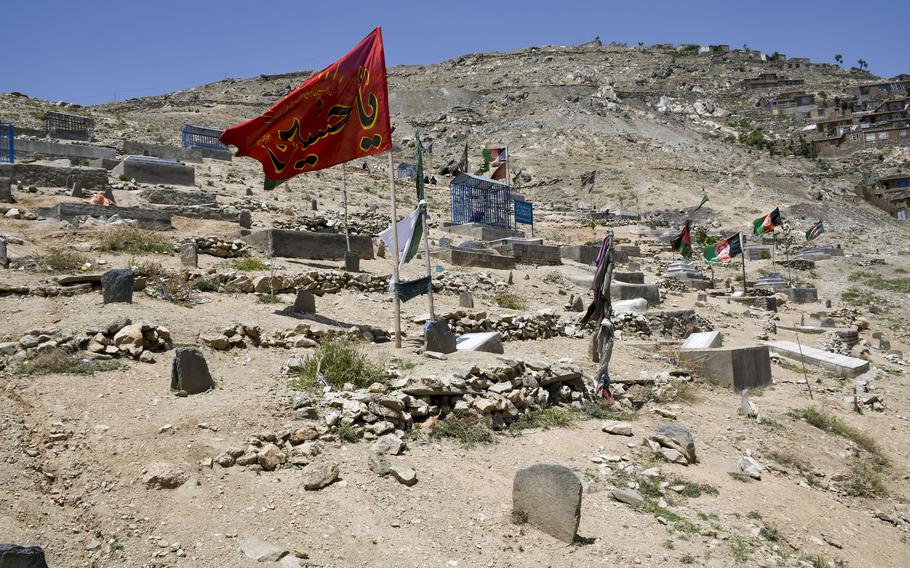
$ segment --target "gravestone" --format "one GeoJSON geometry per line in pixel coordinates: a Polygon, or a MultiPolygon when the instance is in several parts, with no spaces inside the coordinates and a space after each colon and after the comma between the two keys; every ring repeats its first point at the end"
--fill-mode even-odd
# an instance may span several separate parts
{"type": "Polygon", "coordinates": [[[0,267],[4,268],[8,268],[10,261],[8,256],[7,245],[8,247],[6,240],[0,238],[0,267]]]}
{"type": "Polygon", "coordinates": [[[203,355],[199,349],[192,347],[183,347],[176,349],[172,366],[171,391],[183,391],[189,394],[197,394],[213,388],[214,383],[203,355]]]}
{"type": "Polygon", "coordinates": [[[832,307],[832,303],[830,299],[828,299],[827,301],[826,299],[825,306],[826,308],[830,308],[832,307]]]}
{"type": "Polygon", "coordinates": [[[460,293],[459,298],[459,306],[465,308],[474,309],[474,300],[472,292],[465,291],[460,293]]]}
{"type": "Polygon", "coordinates": [[[585,310],[584,299],[579,295],[575,295],[570,301],[571,306],[570,307],[572,312],[582,312],[585,310]]]}
{"type": "Polygon", "coordinates": [[[711,331],[707,332],[699,332],[690,334],[682,345],[682,349],[690,349],[717,348],[722,347],[722,334],[718,331],[711,331]]]}
{"type": "Polygon", "coordinates": [[[0,568],[48,568],[44,551],[40,546],[25,547],[13,544],[0,544],[0,568]]]}
{"type": "Polygon", "coordinates": [[[768,346],[761,346],[684,349],[679,351],[679,363],[685,368],[696,371],[702,376],[723,386],[731,387],[738,392],[745,388],[761,387],[771,384],[772,378],[768,346]]]}
{"type": "Polygon", "coordinates": [[[444,320],[430,321],[424,326],[425,334],[425,350],[446,354],[455,352],[457,348],[457,340],[455,335],[449,328],[447,324],[444,320]]]}
{"type": "Polygon", "coordinates": [[[879,341],[879,349],[883,351],[888,351],[892,348],[891,347],[890,341],[884,338],[880,338],[879,341]]]}
{"type": "Polygon", "coordinates": [[[514,281],[512,272],[510,271],[508,276],[507,283],[509,285],[513,285],[514,281]]]}
{"type": "Polygon", "coordinates": [[[181,264],[188,267],[197,268],[198,266],[198,248],[196,242],[190,242],[182,245],[180,251],[181,264]]]}
{"type": "Polygon", "coordinates": [[[104,304],[113,303],[132,303],[133,284],[134,280],[134,272],[130,269],[113,269],[104,273],[101,278],[102,291],[104,304]]]}
{"type": "Polygon", "coordinates": [[[6,177],[0,177],[0,202],[9,203],[13,203],[14,201],[11,190],[11,183],[10,178],[6,177]]]}
{"type": "Polygon", "coordinates": [[[566,543],[574,542],[580,520],[582,489],[582,484],[576,475],[567,467],[553,464],[536,464],[516,472],[513,483],[513,515],[525,517],[532,526],[566,543]]]}
{"type": "Polygon", "coordinates": [[[344,258],[345,262],[345,270],[348,272],[359,272],[360,270],[359,261],[360,263],[360,257],[358,253],[353,251],[347,251],[344,258]]]}
{"type": "Polygon", "coordinates": [[[484,352],[500,354],[504,354],[504,348],[502,344],[502,335],[498,332],[480,332],[476,333],[465,333],[457,338],[457,351],[464,351],[484,352]]]}
{"type": "Polygon", "coordinates": [[[249,210],[240,210],[238,222],[242,228],[251,229],[252,227],[252,218],[251,214],[249,210]]]}
{"type": "Polygon", "coordinates": [[[316,313],[315,300],[315,296],[310,292],[299,288],[294,305],[293,310],[298,313],[316,313]]]}
{"type": "Polygon", "coordinates": [[[316,211],[318,210],[317,201],[314,197],[312,200],[311,198],[311,209],[312,211],[316,211]]]}
{"type": "Polygon", "coordinates": [[[81,198],[84,196],[83,192],[81,188],[78,184],[78,182],[74,182],[70,193],[70,197],[81,198]]]}

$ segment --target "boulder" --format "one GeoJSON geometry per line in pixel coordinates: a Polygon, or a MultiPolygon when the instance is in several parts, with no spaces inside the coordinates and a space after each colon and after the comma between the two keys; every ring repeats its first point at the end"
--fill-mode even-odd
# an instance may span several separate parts
{"type": "Polygon", "coordinates": [[[133,290],[134,278],[134,272],[130,269],[113,269],[104,273],[101,278],[103,301],[104,304],[113,303],[131,303],[133,290]]]}
{"type": "Polygon", "coordinates": [[[339,469],[337,463],[313,463],[305,467],[302,472],[303,476],[303,486],[305,490],[319,490],[331,484],[339,478],[339,469]]]}
{"type": "Polygon", "coordinates": [[[5,568],[48,568],[44,551],[40,546],[25,547],[13,544],[0,544],[0,567],[5,568]]]}
{"type": "Polygon", "coordinates": [[[182,466],[174,464],[162,462],[150,464],[146,469],[146,472],[143,478],[143,482],[148,488],[163,489],[173,489],[179,487],[187,481],[188,477],[186,472],[182,466]]]}
{"type": "Polygon", "coordinates": [[[739,463],[740,470],[745,474],[757,480],[761,480],[762,476],[762,471],[765,469],[755,460],[749,456],[743,456],[739,463]]]}
{"type": "Polygon", "coordinates": [[[450,330],[446,321],[441,320],[425,323],[425,350],[446,354],[455,352],[457,342],[455,334],[450,330]]]}
{"type": "Polygon", "coordinates": [[[674,450],[680,454],[685,458],[686,464],[692,464],[696,463],[696,454],[694,440],[689,430],[677,422],[659,428],[656,433],[650,436],[649,440],[655,442],[662,448],[666,448],[674,450]]]}
{"type": "Polygon", "coordinates": [[[371,448],[373,452],[378,454],[397,455],[403,451],[404,445],[401,439],[397,436],[393,434],[384,434],[377,439],[373,444],[371,448]]]}
{"type": "Polygon", "coordinates": [[[255,537],[246,537],[240,546],[241,552],[249,558],[258,562],[276,562],[280,560],[290,552],[286,549],[272,544],[255,537]]]}
{"type": "Polygon", "coordinates": [[[286,461],[287,457],[275,444],[267,443],[257,453],[257,461],[264,471],[273,471],[286,461]]]}
{"type": "Polygon", "coordinates": [[[633,507],[639,507],[644,505],[644,499],[639,493],[631,489],[621,489],[617,488],[612,490],[611,497],[617,501],[624,503],[633,507]]]}
{"type": "Polygon", "coordinates": [[[631,436],[633,435],[631,423],[619,421],[608,421],[603,424],[602,431],[612,435],[631,436]]]}
{"type": "Polygon", "coordinates": [[[569,544],[574,541],[580,520],[582,485],[577,476],[566,466],[548,464],[536,464],[517,471],[513,483],[513,513],[526,516],[529,523],[544,532],[569,544]]]}
{"type": "Polygon", "coordinates": [[[407,486],[412,486],[417,483],[417,474],[415,470],[398,465],[392,465],[390,468],[391,475],[399,482],[407,486]]]}
{"type": "Polygon", "coordinates": [[[176,391],[184,391],[189,394],[197,394],[208,390],[214,387],[214,383],[203,355],[201,351],[192,347],[183,347],[175,350],[172,367],[171,390],[176,391]]]}

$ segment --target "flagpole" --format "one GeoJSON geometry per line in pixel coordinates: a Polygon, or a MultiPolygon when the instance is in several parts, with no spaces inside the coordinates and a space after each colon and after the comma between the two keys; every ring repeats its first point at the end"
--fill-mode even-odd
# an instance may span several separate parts
{"type": "Polygon", "coordinates": [[[396,288],[399,282],[399,243],[397,225],[397,213],[392,144],[390,141],[389,158],[389,181],[391,196],[391,209],[392,245],[393,267],[392,282],[395,322],[395,344],[396,348],[401,348],[401,331],[400,302],[396,288]]]}
{"type": "Polygon", "coordinates": [[[351,252],[349,233],[348,214],[348,195],[346,179],[346,162],[342,162],[343,184],[344,213],[346,249],[347,253],[351,252]]]}
{"type": "Polygon", "coordinates": [[[434,300],[432,282],[432,265],[430,257],[430,251],[428,235],[428,216],[427,207],[425,206],[422,214],[423,218],[423,237],[424,251],[426,258],[427,275],[430,279],[428,291],[428,303],[430,320],[435,322],[434,300]]]}
{"type": "Polygon", "coordinates": [[[745,265],[745,249],[744,240],[741,234],[739,236],[741,253],[740,254],[742,262],[742,268],[743,284],[744,294],[748,293],[747,292],[746,274],[745,265]]]}
{"type": "Polygon", "coordinates": [[[771,256],[772,264],[772,269],[773,271],[773,266],[775,263],[775,253],[777,245],[776,244],[776,231],[775,231],[773,232],[772,233],[772,252],[771,256]]]}

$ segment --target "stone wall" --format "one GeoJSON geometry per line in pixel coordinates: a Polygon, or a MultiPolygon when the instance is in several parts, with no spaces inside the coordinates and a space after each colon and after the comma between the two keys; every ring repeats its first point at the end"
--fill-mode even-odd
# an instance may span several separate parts
{"type": "Polygon", "coordinates": [[[13,164],[0,164],[0,177],[10,178],[14,184],[20,182],[24,185],[42,187],[69,188],[76,182],[81,189],[102,191],[106,189],[108,184],[108,171],[102,168],[75,167],[35,163],[17,163],[13,164]]]}

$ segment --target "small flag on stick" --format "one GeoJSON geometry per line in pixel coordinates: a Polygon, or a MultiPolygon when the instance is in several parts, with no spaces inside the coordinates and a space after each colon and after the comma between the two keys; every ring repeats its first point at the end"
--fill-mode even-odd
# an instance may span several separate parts
{"type": "Polygon", "coordinates": [[[597,171],[595,170],[588,172],[581,175],[581,189],[588,187],[590,192],[592,190],[594,185],[597,171]]]}
{"type": "Polygon", "coordinates": [[[822,221],[820,220],[813,225],[810,229],[806,231],[806,240],[809,241],[815,240],[825,233],[825,229],[822,221]]]}
{"type": "Polygon", "coordinates": [[[708,195],[705,193],[702,198],[700,203],[699,204],[693,211],[693,213],[696,212],[701,209],[703,205],[707,203],[709,200],[708,195]]]}
{"type": "Polygon", "coordinates": [[[691,247],[692,243],[691,241],[690,222],[688,219],[677,237],[673,239],[672,243],[673,249],[681,254],[684,258],[690,258],[692,251],[691,247]]]}
{"type": "Polygon", "coordinates": [[[753,221],[753,230],[755,235],[773,232],[775,228],[782,225],[782,219],[780,213],[779,208],[775,208],[773,211],[753,221]]]}

